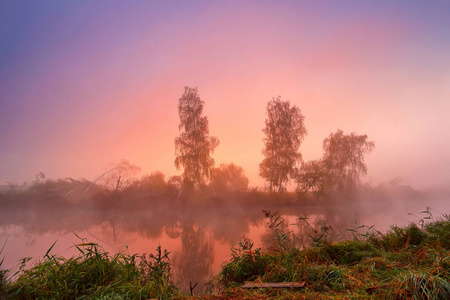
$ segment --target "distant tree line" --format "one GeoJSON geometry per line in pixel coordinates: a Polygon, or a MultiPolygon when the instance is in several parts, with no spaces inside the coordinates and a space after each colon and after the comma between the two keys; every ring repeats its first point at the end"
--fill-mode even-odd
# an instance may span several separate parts
{"type": "MultiPolygon", "coordinates": [[[[208,118],[203,115],[204,102],[200,98],[197,88],[184,87],[184,92],[178,102],[179,126],[179,136],[175,138],[175,167],[183,170],[182,175],[166,178],[162,172],[158,171],[145,175],[138,180],[135,176],[141,169],[125,160],[111,166],[92,182],[85,180],[78,181],[70,180],[55,181],[45,180],[45,175],[40,172],[28,190],[36,192],[43,190],[56,191],[62,186],[67,196],[78,194],[86,195],[94,190],[114,196],[125,191],[138,191],[150,196],[172,195],[171,196],[191,195],[196,192],[211,192],[215,197],[230,193],[247,191],[249,182],[242,167],[232,164],[222,164],[216,168],[212,154],[219,144],[219,138],[210,135],[208,118]],[[77,181],[80,187],[74,188],[77,181]]],[[[294,181],[297,187],[296,191],[301,195],[308,193],[320,194],[353,192],[359,185],[361,177],[367,173],[367,167],[364,160],[365,156],[373,150],[374,144],[367,136],[354,133],[346,134],[340,129],[323,140],[323,158],[304,162],[300,147],[307,133],[304,122],[305,118],[298,107],[278,97],[267,102],[265,126],[262,130],[264,134],[262,153],[264,157],[259,166],[259,174],[267,184],[267,190],[271,193],[284,193],[288,183],[294,181]]]]}

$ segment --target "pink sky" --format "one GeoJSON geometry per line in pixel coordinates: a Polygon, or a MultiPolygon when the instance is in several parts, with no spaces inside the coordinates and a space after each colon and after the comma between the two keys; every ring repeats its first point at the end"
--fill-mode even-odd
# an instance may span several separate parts
{"type": "Polygon", "coordinates": [[[322,140],[337,129],[367,135],[377,145],[367,160],[370,175],[365,179],[375,184],[402,176],[415,187],[446,186],[450,183],[450,120],[447,116],[450,112],[450,5],[443,1],[432,2],[412,1],[403,5],[385,1],[139,1],[131,3],[111,2],[31,2],[4,1],[0,6],[0,125],[3,133],[0,142],[0,183],[31,181],[40,170],[51,178],[67,177],[93,179],[111,163],[126,159],[142,168],[142,175],[159,169],[168,176],[182,174],[174,168],[174,139],[178,134],[177,104],[185,86],[198,87],[200,96],[205,102],[204,114],[209,118],[211,135],[219,137],[220,144],[213,156],[217,164],[233,162],[243,167],[252,187],[264,185],[258,174],[261,153],[266,103],[278,95],[302,109],[308,134],[301,147],[304,160],[316,159],[322,156],[322,140]]]}

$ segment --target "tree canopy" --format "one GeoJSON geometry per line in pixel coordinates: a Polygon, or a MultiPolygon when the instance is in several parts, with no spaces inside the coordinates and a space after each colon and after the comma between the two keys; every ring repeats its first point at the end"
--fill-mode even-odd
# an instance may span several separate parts
{"type": "Polygon", "coordinates": [[[291,177],[295,176],[296,167],[302,158],[299,148],[307,132],[304,125],[304,117],[297,106],[291,106],[289,101],[282,101],[280,97],[272,99],[267,105],[265,127],[263,131],[265,135],[264,142],[264,147],[262,152],[265,157],[260,164],[260,176],[264,178],[269,184],[270,193],[277,188],[279,192],[283,191],[285,185],[291,177]]]}
{"type": "Polygon", "coordinates": [[[197,88],[186,87],[182,96],[179,100],[178,110],[180,121],[179,127],[180,135],[175,140],[175,165],[177,169],[184,168],[183,177],[184,182],[196,185],[202,185],[210,175],[210,170],[214,165],[214,160],[210,155],[218,145],[220,141],[215,137],[209,136],[209,125],[207,117],[202,115],[204,103],[200,98],[198,94],[197,88]]]}
{"type": "Polygon", "coordinates": [[[367,135],[357,135],[356,133],[346,134],[340,129],[335,133],[331,133],[323,142],[323,146],[324,154],[322,159],[315,161],[304,163],[297,176],[298,190],[305,192],[311,189],[321,193],[333,191],[344,192],[353,190],[360,183],[360,176],[367,174],[367,167],[364,160],[364,156],[372,151],[374,147],[374,142],[367,140],[367,135]]]}
{"type": "Polygon", "coordinates": [[[248,187],[249,180],[244,174],[243,168],[232,163],[230,164],[221,164],[219,168],[212,169],[211,174],[211,183],[210,183],[213,188],[215,193],[222,193],[231,192],[246,191],[248,187]]]}
{"type": "Polygon", "coordinates": [[[367,141],[367,135],[358,135],[354,133],[345,135],[342,130],[339,130],[335,133],[331,133],[323,142],[324,155],[323,159],[323,163],[328,175],[325,184],[329,189],[336,189],[340,191],[348,190],[358,184],[361,175],[367,175],[367,167],[364,161],[364,155],[371,152],[374,147],[374,142],[367,141]]]}
{"type": "Polygon", "coordinates": [[[325,169],[323,165],[323,160],[311,160],[313,161],[304,162],[299,170],[296,180],[298,185],[297,186],[297,191],[300,192],[305,193],[309,191],[321,192],[323,191],[324,181],[327,174],[325,169]]]}

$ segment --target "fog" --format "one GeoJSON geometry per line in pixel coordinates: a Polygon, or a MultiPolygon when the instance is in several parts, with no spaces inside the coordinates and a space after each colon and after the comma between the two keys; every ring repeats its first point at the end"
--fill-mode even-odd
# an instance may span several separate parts
{"type": "Polygon", "coordinates": [[[288,234],[290,245],[300,248],[307,247],[312,241],[311,236],[326,229],[327,237],[336,241],[354,238],[355,231],[362,236],[372,224],[374,230],[385,232],[393,225],[404,226],[411,222],[429,221],[448,213],[450,192],[446,190],[416,190],[399,180],[385,183],[376,187],[364,186],[357,192],[346,195],[339,194],[323,196],[308,195],[301,197],[293,192],[278,195],[256,190],[244,192],[227,192],[214,196],[211,191],[183,196],[164,190],[129,188],[115,193],[95,184],[71,180],[47,180],[25,188],[15,187],[0,193],[0,244],[6,244],[2,256],[6,258],[1,268],[17,269],[20,258],[33,257],[31,262],[39,260],[53,242],[57,241],[53,253],[65,256],[76,255],[75,244],[82,243],[78,236],[98,243],[111,253],[126,251],[133,253],[153,253],[158,245],[169,250],[176,282],[183,289],[189,292],[189,284],[199,283],[194,293],[204,292],[205,285],[219,270],[220,265],[230,258],[231,250],[240,242],[254,243],[255,248],[272,249],[277,246],[274,230],[270,228],[271,216],[280,216],[283,221],[279,229],[288,234]]]}

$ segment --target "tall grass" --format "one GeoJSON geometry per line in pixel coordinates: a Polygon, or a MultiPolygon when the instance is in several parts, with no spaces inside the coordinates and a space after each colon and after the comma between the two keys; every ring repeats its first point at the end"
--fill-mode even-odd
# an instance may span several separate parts
{"type": "Polygon", "coordinates": [[[158,247],[155,255],[146,256],[130,255],[126,253],[120,253],[110,256],[102,247],[95,243],[84,242],[75,246],[79,251],[78,255],[67,259],[63,257],[50,254],[52,246],[46,254],[43,260],[29,269],[20,271],[16,280],[5,285],[9,299],[138,299],[159,298],[168,299],[178,291],[172,281],[171,267],[167,252],[158,247]]]}
{"type": "Polygon", "coordinates": [[[7,276],[8,270],[1,269],[4,261],[4,257],[1,257],[2,253],[7,242],[6,240],[5,242],[0,250],[0,299],[2,299],[6,296],[6,292],[7,276]]]}
{"type": "Polygon", "coordinates": [[[394,278],[391,285],[391,290],[385,295],[389,298],[396,299],[443,299],[441,300],[450,299],[450,282],[444,278],[428,273],[411,272],[408,274],[403,274],[394,278]]]}

